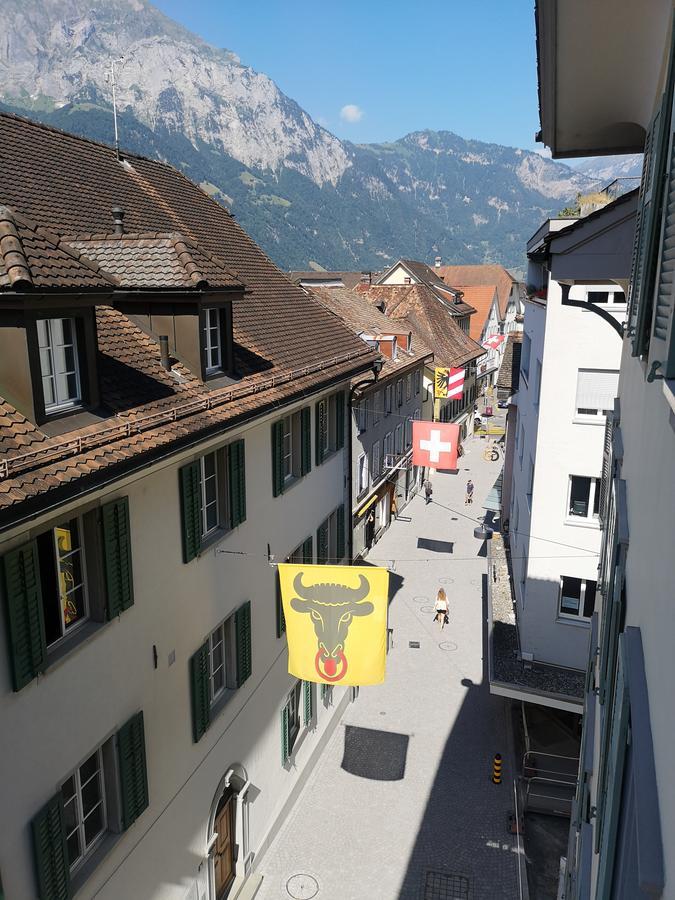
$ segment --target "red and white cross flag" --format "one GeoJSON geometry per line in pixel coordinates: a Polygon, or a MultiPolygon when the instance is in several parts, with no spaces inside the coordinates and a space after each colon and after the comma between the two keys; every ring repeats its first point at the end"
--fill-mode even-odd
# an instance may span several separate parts
{"type": "Polygon", "coordinates": [[[460,433],[460,426],[456,424],[415,420],[413,424],[413,452],[412,461],[414,465],[446,470],[457,468],[458,449],[460,433]]]}
{"type": "Polygon", "coordinates": [[[484,347],[492,349],[497,349],[507,336],[503,335],[493,335],[487,339],[483,344],[484,347]]]}

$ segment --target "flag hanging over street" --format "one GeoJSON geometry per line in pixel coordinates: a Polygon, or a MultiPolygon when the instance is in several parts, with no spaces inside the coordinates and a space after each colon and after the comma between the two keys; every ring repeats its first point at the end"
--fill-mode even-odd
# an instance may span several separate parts
{"type": "Polygon", "coordinates": [[[434,391],[434,395],[436,399],[450,398],[455,399],[461,397],[463,392],[465,375],[465,369],[455,368],[435,368],[434,391]]]}
{"type": "Polygon", "coordinates": [[[491,349],[497,349],[502,343],[506,339],[506,335],[493,335],[485,340],[482,345],[483,347],[491,349]]]}
{"type": "Polygon", "coordinates": [[[412,459],[413,465],[429,467],[437,469],[457,469],[457,463],[460,428],[458,424],[414,420],[413,425],[413,454],[412,459]]]}
{"type": "Polygon", "coordinates": [[[388,569],[375,567],[278,564],[278,568],[288,644],[289,673],[300,679],[321,683],[361,686],[382,683],[385,675],[386,639],[389,574],[388,569]]]}

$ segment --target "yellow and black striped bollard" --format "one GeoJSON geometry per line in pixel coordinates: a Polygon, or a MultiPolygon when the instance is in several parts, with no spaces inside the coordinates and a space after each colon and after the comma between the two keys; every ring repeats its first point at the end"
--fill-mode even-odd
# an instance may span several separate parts
{"type": "Polygon", "coordinates": [[[493,766],[492,782],[495,784],[500,784],[502,776],[502,758],[500,752],[494,755],[493,766]]]}

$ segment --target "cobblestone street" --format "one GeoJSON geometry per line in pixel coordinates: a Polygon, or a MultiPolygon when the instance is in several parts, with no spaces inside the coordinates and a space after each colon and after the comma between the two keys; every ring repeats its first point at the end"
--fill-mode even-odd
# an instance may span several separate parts
{"type": "MultiPolygon", "coordinates": [[[[386,683],[361,690],[357,702],[350,704],[292,812],[259,867],[264,880],[258,896],[262,900],[287,900],[292,896],[325,900],[515,900],[519,895],[517,839],[508,833],[508,815],[514,806],[506,701],[489,695],[483,664],[485,550],[473,536],[474,523],[460,514],[482,515],[482,504],[503,463],[483,461],[484,441],[467,440],[458,475],[433,475],[433,503],[426,507],[423,496],[416,496],[370,554],[369,563],[392,567],[397,589],[389,611],[394,644],[388,656],[386,683]],[[393,781],[360,777],[341,768],[349,726],[408,736],[404,777],[393,781]],[[433,621],[435,596],[440,584],[446,587],[450,602],[450,624],[441,632],[433,621]],[[501,752],[505,761],[503,783],[496,787],[490,780],[494,753],[501,752]],[[469,474],[475,483],[474,506],[464,507],[464,491],[469,474]],[[291,895],[287,887],[289,878],[299,873],[308,876],[291,895]]],[[[378,746],[378,735],[366,732],[369,748],[378,746]]],[[[368,748],[368,762],[377,764],[368,748]]],[[[390,753],[382,753],[383,766],[390,753]]],[[[396,747],[406,747],[401,737],[396,747]]]]}

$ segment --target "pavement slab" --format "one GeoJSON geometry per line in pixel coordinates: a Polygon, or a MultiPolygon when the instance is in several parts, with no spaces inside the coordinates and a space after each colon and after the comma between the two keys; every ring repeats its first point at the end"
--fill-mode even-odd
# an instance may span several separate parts
{"type": "Polygon", "coordinates": [[[514,802],[507,701],[489,694],[484,657],[486,551],[473,536],[474,518],[483,514],[481,506],[503,463],[483,460],[484,440],[469,439],[457,474],[433,473],[433,502],[427,506],[422,496],[415,497],[372,550],[367,563],[391,567],[397,588],[388,613],[393,635],[385,684],[361,689],[357,700],[349,705],[286,822],[257,868],[264,877],[258,900],[289,900],[288,880],[299,874],[305,878],[289,882],[292,890],[322,900],[516,900],[520,897],[518,839],[508,832],[508,817],[514,802]],[[435,596],[442,583],[450,601],[450,623],[442,630],[433,621],[435,596]],[[491,783],[492,759],[498,751],[504,758],[502,785],[491,783]],[[474,505],[464,506],[465,485],[469,475],[475,483],[474,505]]]}

